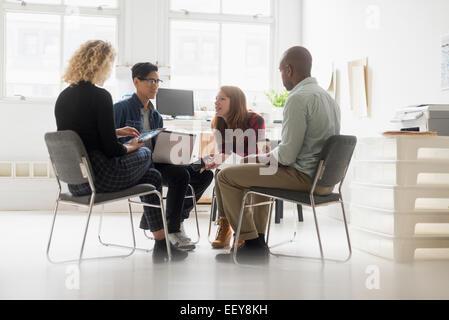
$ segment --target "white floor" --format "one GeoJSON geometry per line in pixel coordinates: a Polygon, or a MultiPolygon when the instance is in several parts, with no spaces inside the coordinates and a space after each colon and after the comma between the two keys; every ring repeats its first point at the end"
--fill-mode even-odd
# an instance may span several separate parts
{"type": "MultiPolygon", "coordinates": [[[[355,250],[352,259],[346,263],[321,262],[271,256],[269,265],[257,268],[240,267],[232,264],[217,263],[213,257],[221,251],[212,250],[207,240],[208,215],[200,214],[201,242],[183,263],[153,265],[150,253],[138,252],[129,258],[84,262],[78,270],[77,265],[54,265],[47,262],[45,253],[52,216],[52,212],[2,212],[0,216],[0,299],[184,299],[188,300],[205,299],[265,299],[449,299],[449,261],[417,261],[411,264],[399,264],[355,250]]],[[[74,212],[62,214],[58,220],[54,251],[60,258],[75,258],[80,246],[85,216],[74,212]]],[[[338,221],[325,217],[321,217],[324,251],[336,258],[344,258],[346,251],[343,225],[338,221]]],[[[281,248],[305,254],[318,254],[313,219],[309,211],[305,211],[305,222],[298,225],[297,243],[281,248]]],[[[129,218],[123,214],[108,216],[104,226],[104,239],[130,241],[129,218]]],[[[93,254],[123,253],[123,251],[100,246],[96,237],[99,218],[96,214],[92,219],[85,256],[93,254]]],[[[293,218],[288,208],[282,223],[272,227],[272,243],[292,236],[293,218]]],[[[152,247],[152,242],[143,238],[139,229],[139,245],[152,247]]],[[[189,234],[194,235],[194,220],[190,219],[186,227],[189,234]]],[[[136,213],[135,225],[141,218],[136,213]]]]}

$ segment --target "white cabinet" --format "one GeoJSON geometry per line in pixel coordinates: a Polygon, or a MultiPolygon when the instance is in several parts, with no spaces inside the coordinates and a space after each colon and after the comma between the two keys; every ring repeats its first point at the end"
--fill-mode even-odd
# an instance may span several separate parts
{"type": "Polygon", "coordinates": [[[354,155],[353,170],[353,182],[351,188],[351,233],[354,246],[370,253],[401,262],[409,262],[414,260],[416,252],[435,252],[446,253],[440,249],[449,249],[449,137],[420,137],[398,136],[360,139],[354,155]]]}

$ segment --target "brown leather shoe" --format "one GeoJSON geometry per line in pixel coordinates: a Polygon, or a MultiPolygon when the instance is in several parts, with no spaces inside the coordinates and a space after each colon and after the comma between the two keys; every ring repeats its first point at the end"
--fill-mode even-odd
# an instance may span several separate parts
{"type": "Polygon", "coordinates": [[[211,244],[214,249],[221,249],[229,246],[230,241],[232,234],[231,228],[226,218],[220,218],[218,222],[219,226],[218,230],[217,231],[216,239],[211,244]]]}
{"type": "MultiPolygon", "coordinates": [[[[242,246],[245,242],[246,241],[242,240],[238,242],[238,248],[242,247],[242,246]]],[[[231,249],[234,248],[235,244],[235,238],[234,236],[233,243],[231,249]]]]}

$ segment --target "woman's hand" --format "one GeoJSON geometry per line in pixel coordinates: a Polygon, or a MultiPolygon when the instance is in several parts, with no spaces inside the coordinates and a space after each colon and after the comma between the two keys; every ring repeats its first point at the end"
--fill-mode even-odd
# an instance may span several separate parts
{"type": "Polygon", "coordinates": [[[216,154],[218,155],[211,154],[205,162],[205,167],[199,172],[201,173],[205,171],[206,170],[211,170],[216,169],[226,160],[227,156],[224,154],[216,154]]]}
{"type": "Polygon", "coordinates": [[[127,144],[125,146],[127,149],[127,153],[130,153],[135,151],[142,147],[144,145],[142,141],[138,139],[134,138],[127,144]]]}
{"type": "Polygon", "coordinates": [[[139,137],[140,135],[139,131],[136,129],[132,127],[127,126],[127,127],[116,129],[116,134],[118,138],[129,137],[139,137]]]}

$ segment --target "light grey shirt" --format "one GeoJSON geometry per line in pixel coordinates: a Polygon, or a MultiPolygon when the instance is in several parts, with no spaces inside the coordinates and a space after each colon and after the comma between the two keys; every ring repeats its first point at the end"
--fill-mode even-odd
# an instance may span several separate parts
{"type": "MultiPolygon", "coordinates": [[[[146,132],[151,131],[151,126],[149,118],[152,111],[150,110],[146,110],[143,108],[141,108],[141,120],[143,124],[142,132],[146,132]]],[[[151,150],[153,149],[152,142],[153,141],[149,140],[145,143],[145,147],[147,147],[151,149],[151,150]]]]}
{"type": "Polygon", "coordinates": [[[319,161],[319,156],[326,140],[331,136],[340,134],[340,109],[338,105],[330,95],[323,89],[318,84],[315,78],[309,77],[301,82],[291,91],[284,108],[282,130],[282,138],[281,142],[277,148],[273,150],[273,154],[281,165],[293,167],[299,171],[304,173],[313,178],[315,174],[319,161]]]}
{"type": "Polygon", "coordinates": [[[151,112],[151,110],[146,110],[143,108],[141,108],[141,117],[143,125],[143,132],[151,131],[151,127],[149,119],[151,112]]]}

